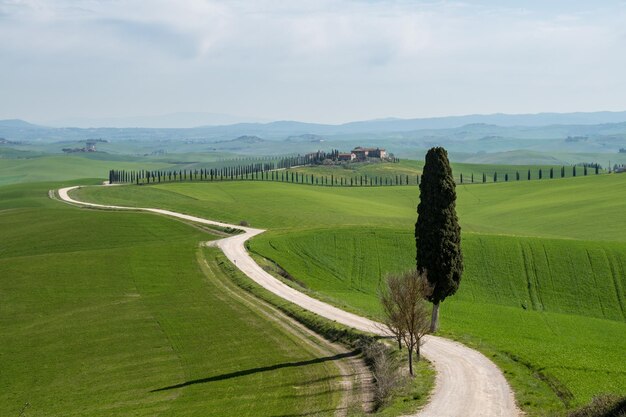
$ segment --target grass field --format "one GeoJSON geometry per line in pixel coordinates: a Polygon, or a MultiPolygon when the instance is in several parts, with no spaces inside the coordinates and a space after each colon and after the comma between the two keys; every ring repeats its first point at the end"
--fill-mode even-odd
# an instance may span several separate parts
{"type": "Polygon", "coordinates": [[[200,268],[198,243],[211,237],[181,222],[142,213],[103,212],[75,208],[47,198],[48,188],[58,187],[58,183],[0,186],[0,228],[4,244],[0,248],[0,415],[17,416],[27,402],[26,416],[205,416],[209,415],[234,416],[289,415],[304,413],[330,415],[339,402],[337,358],[324,356],[251,307],[225,294],[218,284],[226,279],[214,259],[207,255],[207,266],[200,268]]]}
{"type": "MultiPolygon", "coordinates": [[[[419,192],[415,186],[359,188],[310,187],[294,184],[241,181],[229,183],[176,183],[138,188],[134,186],[107,188],[82,189],[77,192],[79,197],[105,201],[120,205],[160,207],[205,215],[210,218],[233,222],[245,219],[253,226],[275,230],[284,228],[293,229],[355,226],[413,228],[419,192]]],[[[621,225],[626,224],[626,211],[622,209],[624,202],[617,196],[626,184],[626,176],[617,174],[548,181],[539,181],[458,186],[458,209],[463,230],[479,233],[520,235],[589,240],[626,240],[621,225]]]]}
{"type": "MultiPolygon", "coordinates": [[[[533,414],[562,410],[589,401],[593,395],[602,392],[626,393],[626,368],[622,359],[626,346],[626,330],[624,290],[626,286],[626,237],[623,233],[626,215],[620,192],[626,185],[626,176],[604,175],[555,180],[464,186],[458,187],[458,212],[463,229],[466,272],[458,294],[442,304],[442,327],[446,334],[465,341],[494,356],[515,387],[521,407],[533,414]]],[[[83,189],[78,192],[80,198],[119,204],[162,207],[232,222],[247,220],[254,226],[272,229],[250,243],[253,250],[277,262],[311,291],[340,305],[375,316],[379,313],[376,301],[376,290],[380,277],[389,272],[410,267],[414,259],[412,233],[418,196],[416,187],[345,188],[311,187],[288,184],[237,182],[217,184],[170,184],[146,187],[118,187],[107,189],[83,189]]]]}
{"type": "Polygon", "coordinates": [[[114,164],[117,169],[164,169],[172,165],[167,163],[142,162],[101,160],[88,157],[64,155],[52,156],[46,156],[23,158],[0,158],[0,186],[9,184],[45,181],[63,181],[84,178],[97,178],[108,179],[108,172],[114,164]]]}
{"type": "MultiPolygon", "coordinates": [[[[553,377],[561,383],[567,404],[588,400],[599,390],[626,392],[626,377],[621,362],[626,343],[623,336],[626,331],[623,306],[625,296],[626,244],[501,236],[466,234],[463,240],[466,270],[461,289],[457,295],[443,303],[442,329],[453,336],[468,335],[553,377]]],[[[414,255],[414,242],[412,234],[392,229],[369,231],[347,228],[322,233],[318,230],[260,236],[251,243],[251,249],[279,262],[282,267],[306,286],[306,290],[322,294],[326,300],[361,313],[376,316],[380,314],[376,293],[380,277],[386,273],[411,268],[414,255]]],[[[529,394],[530,405],[540,401],[529,394]]]]}

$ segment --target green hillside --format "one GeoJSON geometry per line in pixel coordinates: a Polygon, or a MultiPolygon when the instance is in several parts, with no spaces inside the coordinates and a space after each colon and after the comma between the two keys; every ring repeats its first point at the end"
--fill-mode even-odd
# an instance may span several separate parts
{"type": "MultiPolygon", "coordinates": [[[[626,393],[626,370],[621,359],[626,348],[625,290],[626,286],[626,238],[622,232],[626,219],[623,200],[617,197],[626,184],[626,176],[603,175],[565,179],[466,186],[458,187],[458,212],[464,232],[463,243],[467,270],[458,294],[443,303],[442,327],[446,333],[478,347],[493,356],[513,384],[522,407],[532,414],[572,407],[590,400],[593,395],[603,392],[626,393]]],[[[377,281],[386,273],[410,268],[414,261],[413,229],[418,193],[416,186],[360,188],[314,187],[300,185],[252,182],[205,184],[168,184],[146,187],[89,188],[78,191],[79,198],[118,204],[164,207],[233,222],[245,219],[255,226],[271,229],[249,243],[252,250],[277,262],[311,292],[341,306],[374,316],[379,314],[376,297],[377,281]]]]}
{"type": "MultiPolygon", "coordinates": [[[[76,192],[79,197],[123,205],[160,207],[200,214],[210,218],[233,222],[245,219],[254,226],[273,230],[285,228],[293,229],[329,227],[335,226],[399,227],[409,231],[414,226],[419,193],[415,186],[351,188],[347,187],[316,187],[283,183],[239,181],[207,183],[176,183],[137,187],[131,186],[85,189],[76,192]]],[[[457,188],[460,221],[464,231],[531,236],[543,236],[589,240],[626,240],[621,226],[626,223],[626,210],[622,209],[624,201],[618,197],[626,185],[626,175],[614,174],[553,180],[461,186],[457,188]]]]}
{"type": "Polygon", "coordinates": [[[120,161],[110,155],[104,160],[80,156],[60,155],[58,156],[45,156],[29,158],[0,158],[0,186],[10,184],[44,181],[63,181],[84,178],[95,178],[108,179],[108,174],[113,164],[120,169],[164,169],[172,165],[167,163],[120,161]]]}
{"type": "MultiPolygon", "coordinates": [[[[506,305],[524,309],[582,315],[626,322],[626,243],[589,242],[585,241],[501,236],[465,233],[462,241],[466,266],[462,290],[454,299],[472,302],[506,305]]],[[[250,242],[251,249],[272,259],[280,259],[281,266],[306,284],[308,288],[323,293],[365,312],[377,312],[376,294],[379,278],[390,271],[397,272],[412,268],[416,242],[411,232],[385,228],[370,230],[351,228],[340,228],[335,230],[310,230],[298,232],[267,233],[250,242]],[[284,256],[290,252],[298,256],[284,256]]]]}
{"type": "Polygon", "coordinates": [[[252,308],[218,287],[228,280],[212,257],[206,257],[207,265],[201,268],[198,243],[212,237],[184,223],[141,213],[104,212],[78,209],[47,198],[48,190],[58,183],[0,186],[0,228],[4,242],[0,248],[0,370],[0,416],[18,416],[25,403],[29,404],[24,416],[205,416],[209,415],[232,416],[289,415],[305,412],[326,416],[340,401],[338,369],[333,356],[327,357],[252,308]]]}

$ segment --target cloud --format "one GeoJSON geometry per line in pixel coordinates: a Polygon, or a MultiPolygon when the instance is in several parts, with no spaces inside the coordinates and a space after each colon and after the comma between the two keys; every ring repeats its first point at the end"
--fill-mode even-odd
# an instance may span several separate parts
{"type": "Polygon", "coordinates": [[[601,91],[606,108],[616,105],[626,92],[614,87],[626,60],[624,56],[626,6],[622,2],[604,1],[601,7],[581,1],[525,2],[523,9],[515,1],[305,0],[290,2],[275,0],[234,1],[190,0],[171,1],[159,0],[0,0],[0,89],[14,95],[11,105],[3,104],[0,113],[19,112],[27,114],[94,112],[86,116],[121,116],[142,107],[141,114],[191,110],[246,114],[261,111],[250,103],[264,102],[262,117],[333,121],[391,115],[406,116],[493,111],[569,110],[591,104],[602,107],[601,91]],[[34,98],[43,92],[58,97],[68,97],[77,105],[48,109],[34,98]],[[123,103],[110,104],[116,95],[126,96],[123,103]],[[596,90],[596,97],[581,92],[580,87],[596,90]]]}

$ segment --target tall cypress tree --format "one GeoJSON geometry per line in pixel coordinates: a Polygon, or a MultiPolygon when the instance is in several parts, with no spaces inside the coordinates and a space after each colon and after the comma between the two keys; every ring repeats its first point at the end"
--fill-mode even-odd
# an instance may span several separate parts
{"type": "Polygon", "coordinates": [[[417,208],[418,218],[415,227],[417,270],[425,272],[433,292],[427,297],[433,304],[433,309],[431,323],[431,331],[436,331],[438,327],[439,305],[445,298],[454,294],[459,286],[463,270],[463,260],[461,248],[461,231],[456,214],[455,205],[456,198],[455,185],[448,159],[446,150],[440,147],[430,148],[426,156],[420,187],[420,202],[417,208]]]}

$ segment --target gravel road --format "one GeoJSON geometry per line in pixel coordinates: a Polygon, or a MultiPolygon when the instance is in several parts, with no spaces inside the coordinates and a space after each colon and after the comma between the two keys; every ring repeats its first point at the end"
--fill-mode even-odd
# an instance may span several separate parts
{"type": "MultiPolygon", "coordinates": [[[[420,352],[434,365],[436,372],[435,386],[428,403],[416,416],[425,417],[515,417],[520,415],[511,389],[499,368],[484,355],[457,342],[435,336],[426,336],[420,352]]],[[[95,204],[74,200],[69,195],[69,191],[80,187],[69,187],[57,190],[59,197],[66,202],[88,207],[126,210],[145,211],[173,217],[202,224],[242,229],[244,233],[223,239],[214,242],[239,269],[258,284],[277,295],[323,317],[356,329],[382,335],[387,335],[383,325],[371,320],[345,311],[304,294],[276,279],[260,267],[251,257],[245,249],[245,241],[265,231],[264,230],[223,223],[162,209],[150,208],[136,208],[95,204]]]]}

